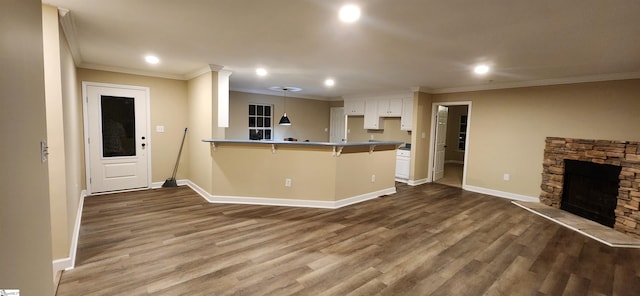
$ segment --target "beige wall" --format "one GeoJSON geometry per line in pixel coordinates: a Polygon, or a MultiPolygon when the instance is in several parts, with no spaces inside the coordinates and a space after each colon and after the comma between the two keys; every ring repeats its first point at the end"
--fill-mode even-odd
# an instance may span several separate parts
{"type": "Polygon", "coordinates": [[[22,295],[53,295],[52,250],[48,171],[48,162],[41,162],[40,141],[47,138],[46,123],[43,48],[42,3],[38,0],[8,1],[0,10],[0,35],[3,39],[3,44],[0,48],[0,62],[2,69],[0,76],[0,91],[2,95],[0,102],[0,134],[4,142],[0,147],[0,240],[0,287],[6,289],[20,289],[22,295]]]}
{"type": "Polygon", "coordinates": [[[60,39],[57,8],[43,4],[42,11],[44,64],[45,76],[45,91],[47,135],[49,151],[49,189],[51,220],[52,250],[52,258],[57,259],[69,257],[70,236],[68,231],[66,166],[65,151],[65,140],[64,130],[61,67],[60,39]]]}
{"type": "MultiPolygon", "coordinates": [[[[162,182],[171,175],[178,152],[184,129],[188,125],[187,94],[187,81],[151,77],[79,68],[77,72],[80,87],[81,81],[116,84],[150,87],[150,127],[152,179],[153,182],[162,182]],[[162,133],[156,132],[156,126],[163,125],[166,132],[162,133]]],[[[177,179],[188,178],[189,164],[189,153],[184,153],[181,158],[177,179]]]]}
{"type": "Polygon", "coordinates": [[[409,180],[421,183],[428,178],[429,144],[431,131],[430,127],[431,123],[432,106],[433,100],[432,95],[422,92],[414,92],[413,113],[414,124],[411,141],[412,143],[412,148],[409,180]]]}
{"type": "Polygon", "coordinates": [[[330,109],[328,101],[305,99],[287,96],[286,101],[286,111],[288,116],[292,123],[292,126],[279,126],[277,123],[284,112],[284,98],[281,96],[277,96],[239,92],[232,91],[230,94],[230,125],[226,132],[226,139],[249,139],[248,132],[248,103],[255,103],[274,104],[274,115],[273,113],[275,140],[282,140],[286,137],[296,138],[300,141],[308,140],[314,142],[329,142],[329,132],[323,129],[329,128],[330,109]]]}
{"type": "Polygon", "coordinates": [[[341,155],[337,160],[336,177],[336,195],[338,200],[359,195],[365,192],[374,192],[390,188],[395,188],[395,165],[396,157],[395,146],[392,150],[378,151],[371,154],[367,152],[341,155]],[[376,182],[371,182],[371,175],[376,175],[376,182]]]}
{"type": "Polygon", "coordinates": [[[64,134],[66,184],[67,228],[68,240],[71,241],[74,230],[75,222],[78,218],[78,208],[82,192],[86,187],[85,181],[83,121],[82,112],[82,102],[81,97],[78,92],[77,78],[75,65],[68,45],[62,30],[58,30],[61,32],[59,41],[60,45],[62,100],[64,119],[64,134]]]}
{"type": "Polygon", "coordinates": [[[364,129],[364,116],[348,116],[347,126],[348,130],[347,139],[350,142],[365,142],[370,140],[387,141],[398,141],[406,143],[411,143],[411,132],[401,130],[401,121],[400,117],[389,117],[383,118],[383,130],[370,130],[364,129]]]}
{"type": "Polygon", "coordinates": [[[212,131],[211,119],[212,115],[212,103],[211,99],[212,93],[211,85],[212,81],[212,73],[208,72],[188,81],[187,85],[188,93],[188,115],[189,134],[185,148],[188,151],[189,175],[190,180],[195,183],[207,192],[211,192],[212,188],[211,183],[212,183],[211,160],[209,145],[201,142],[201,139],[210,138],[212,131]]]}
{"type": "Polygon", "coordinates": [[[458,140],[460,129],[460,120],[463,115],[467,115],[468,111],[468,105],[453,105],[448,107],[447,133],[446,142],[447,147],[445,153],[445,161],[450,162],[464,162],[464,151],[459,149],[459,140],[458,140]]]}
{"type": "Polygon", "coordinates": [[[434,102],[472,101],[467,170],[467,184],[484,188],[534,197],[539,196],[540,190],[544,143],[545,137],[550,136],[589,139],[624,140],[639,141],[640,137],[638,130],[640,119],[638,111],[640,107],[640,80],[614,81],[524,88],[433,95],[434,102]],[[503,173],[509,173],[511,181],[503,181],[503,173]]]}
{"type": "Polygon", "coordinates": [[[346,147],[344,153],[338,157],[334,156],[331,147],[288,147],[281,144],[274,153],[269,144],[218,144],[216,151],[212,152],[214,167],[212,195],[242,197],[260,197],[299,200],[334,201],[395,187],[395,173],[393,169],[395,162],[395,147],[387,147],[385,151],[368,152],[367,147],[357,153],[350,153],[346,147]],[[292,180],[292,187],[286,187],[284,181],[288,178],[292,180]],[[371,175],[376,175],[376,182],[371,182],[371,175]]]}

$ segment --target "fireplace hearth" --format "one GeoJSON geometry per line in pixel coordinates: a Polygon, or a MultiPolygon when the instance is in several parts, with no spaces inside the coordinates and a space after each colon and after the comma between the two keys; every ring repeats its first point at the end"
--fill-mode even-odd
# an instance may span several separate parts
{"type": "MultiPolygon", "coordinates": [[[[562,209],[595,221],[637,238],[640,238],[640,142],[574,139],[567,138],[547,137],[545,144],[540,202],[549,206],[562,209]],[[565,175],[565,170],[573,170],[574,160],[590,168],[590,165],[605,165],[605,167],[617,167],[619,170],[616,177],[610,177],[612,183],[617,183],[607,194],[598,189],[592,188],[594,184],[607,178],[601,175],[585,177],[582,172],[593,170],[583,167],[576,170],[582,173],[565,175]],[[610,199],[610,203],[592,200],[594,195],[601,199],[606,195],[613,195],[615,199],[610,199]],[[586,209],[582,206],[578,206],[583,213],[575,213],[576,194],[579,203],[587,203],[586,209]],[[606,212],[605,217],[592,217],[593,207],[598,211],[606,212]],[[575,181],[582,184],[573,188],[575,181]],[[613,217],[609,214],[613,205],[613,217]],[[601,205],[595,206],[590,204],[595,203],[601,205]],[[573,193],[574,197],[566,196],[573,193]]],[[[615,176],[615,171],[610,173],[615,176]]]]}

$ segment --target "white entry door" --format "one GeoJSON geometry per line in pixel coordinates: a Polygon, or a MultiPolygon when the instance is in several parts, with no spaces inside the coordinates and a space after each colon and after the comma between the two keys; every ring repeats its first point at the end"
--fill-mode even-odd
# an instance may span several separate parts
{"type": "Polygon", "coordinates": [[[345,116],[343,107],[332,107],[330,111],[330,142],[335,143],[340,143],[346,140],[345,129],[345,116]]]}
{"type": "Polygon", "coordinates": [[[150,187],[149,168],[148,109],[149,88],[91,83],[83,83],[83,90],[85,101],[85,133],[87,160],[88,192],[95,193],[150,187]]]}
{"type": "Polygon", "coordinates": [[[436,133],[435,154],[434,169],[434,176],[433,181],[440,179],[444,176],[444,169],[446,146],[446,133],[447,127],[448,107],[444,106],[438,106],[437,118],[436,120],[437,124],[436,133]]]}

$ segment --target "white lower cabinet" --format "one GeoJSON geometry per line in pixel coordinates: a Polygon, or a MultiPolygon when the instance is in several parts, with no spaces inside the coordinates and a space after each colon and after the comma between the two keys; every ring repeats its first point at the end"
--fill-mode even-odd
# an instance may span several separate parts
{"type": "Polygon", "coordinates": [[[410,150],[397,150],[396,166],[396,170],[395,175],[397,181],[407,182],[409,178],[410,164],[410,150]]]}

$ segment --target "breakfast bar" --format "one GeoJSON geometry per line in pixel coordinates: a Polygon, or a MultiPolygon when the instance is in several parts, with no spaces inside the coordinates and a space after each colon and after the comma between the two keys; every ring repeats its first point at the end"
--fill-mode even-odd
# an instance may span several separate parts
{"type": "Polygon", "coordinates": [[[381,196],[395,193],[395,171],[396,149],[403,143],[393,141],[332,143],[324,142],[263,141],[216,139],[201,140],[210,144],[213,164],[211,202],[255,204],[328,208],[336,208],[381,196]]]}

